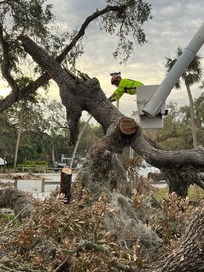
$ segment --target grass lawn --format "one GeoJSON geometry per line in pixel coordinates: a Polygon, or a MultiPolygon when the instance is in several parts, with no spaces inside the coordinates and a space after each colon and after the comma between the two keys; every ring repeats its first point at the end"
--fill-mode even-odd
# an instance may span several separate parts
{"type": "MultiPolygon", "coordinates": [[[[198,185],[194,185],[190,187],[188,191],[188,199],[191,201],[199,201],[204,200],[204,190],[197,186],[198,185]]],[[[167,196],[168,194],[168,187],[163,188],[159,189],[158,190],[158,191],[155,196],[157,200],[158,199],[159,200],[167,196]]]]}

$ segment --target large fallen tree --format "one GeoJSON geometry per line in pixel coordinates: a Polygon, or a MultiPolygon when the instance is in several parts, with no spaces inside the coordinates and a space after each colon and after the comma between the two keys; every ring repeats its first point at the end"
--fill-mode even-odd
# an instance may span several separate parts
{"type": "MultiPolygon", "coordinates": [[[[96,200],[105,187],[106,190],[113,190],[112,186],[114,176],[114,188],[119,193],[133,196],[123,168],[115,154],[123,152],[125,147],[130,146],[148,162],[161,169],[168,176],[170,192],[175,191],[179,196],[186,197],[189,186],[194,183],[204,189],[204,184],[200,177],[199,172],[203,171],[204,167],[204,148],[200,147],[191,150],[169,151],[165,151],[160,148],[143,134],[141,128],[133,119],[123,115],[119,110],[114,107],[101,89],[99,81],[95,78],[90,79],[88,78],[84,81],[79,80],[60,65],[61,60],[81,36],[77,35],[73,43],[68,46],[61,56],[54,58],[27,36],[21,35],[19,39],[24,50],[31,55],[33,59],[46,73],[36,81],[27,86],[24,93],[19,90],[15,84],[11,76],[7,60],[7,44],[3,42],[4,68],[4,75],[12,87],[13,91],[10,96],[0,102],[0,106],[1,112],[10,106],[12,103],[33,92],[40,86],[51,78],[56,82],[59,88],[61,100],[66,109],[70,132],[70,144],[75,146],[78,136],[78,124],[83,111],[89,112],[102,127],[105,135],[89,151],[84,164],[78,175],[77,181],[82,183],[83,188],[88,188],[96,200]]],[[[202,240],[203,232],[202,228],[203,224],[203,206],[202,204],[192,217],[184,235],[175,252],[164,257],[163,261],[152,262],[151,267],[140,266],[140,268],[133,268],[129,264],[124,265],[116,261],[114,254],[111,263],[114,268],[118,270],[131,271],[190,271],[203,271],[203,244],[202,240]],[[193,226],[197,228],[193,233],[193,226]],[[195,258],[200,261],[195,263],[195,258]]],[[[85,249],[87,255],[92,249],[108,257],[110,253],[107,249],[99,245],[99,241],[96,239],[76,242],[76,245],[74,249],[67,250],[65,255],[60,251],[62,258],[68,254],[73,254],[76,261],[82,255],[85,249]]],[[[123,218],[123,222],[128,219],[134,226],[138,225],[142,227],[145,222],[139,221],[133,210],[128,206],[128,202],[119,196],[116,202],[119,208],[126,206],[125,212],[128,213],[127,218],[123,218]]],[[[41,218],[35,219],[38,227],[42,226],[46,228],[46,234],[52,232],[52,228],[57,230],[55,216],[42,222],[41,218]]],[[[22,252],[29,251],[33,249],[41,240],[33,234],[35,244],[33,246],[32,239],[23,242],[22,252]]],[[[69,259],[67,256],[54,271],[65,271],[62,269],[69,269],[69,259]]],[[[155,247],[159,247],[159,240],[153,231],[149,233],[155,247]]],[[[49,247],[55,256],[57,245],[50,243],[49,247]]],[[[97,237],[95,229],[97,225],[91,229],[93,235],[97,237]]],[[[52,208],[55,206],[48,202],[47,208],[52,208]]],[[[71,228],[66,236],[72,237],[71,228]]],[[[65,238],[64,242],[68,248],[69,242],[65,238]]],[[[84,205],[90,205],[94,202],[85,202],[84,205]]],[[[102,216],[103,212],[102,210],[97,215],[98,217],[102,216]]],[[[77,224],[82,224],[84,229],[89,226],[82,223],[77,224]]],[[[92,212],[97,207],[93,203],[92,212]]],[[[47,248],[47,240],[46,238],[44,247],[47,248]]],[[[96,11],[95,18],[100,14],[96,11]]],[[[3,31],[0,36],[3,41],[3,31]]],[[[74,225],[77,221],[70,222],[74,225]]],[[[29,229],[33,229],[31,223],[29,229]]],[[[65,210],[64,216],[68,213],[65,210]]],[[[66,230],[63,229],[63,236],[66,230]]],[[[88,23],[91,21],[89,17],[88,23]]],[[[60,235],[59,239],[63,239],[60,235]]],[[[107,9],[112,8],[108,6],[107,9]]]]}
{"type": "Polygon", "coordinates": [[[70,144],[75,144],[78,136],[78,123],[82,113],[85,110],[93,116],[102,127],[104,132],[104,137],[89,151],[84,168],[86,168],[85,172],[80,175],[85,185],[89,183],[88,188],[97,187],[96,192],[101,186],[110,184],[110,171],[114,170],[118,179],[118,183],[125,182],[125,177],[116,172],[121,171],[121,167],[118,167],[117,161],[114,157],[114,153],[121,153],[126,146],[131,146],[137,153],[143,157],[150,163],[163,170],[168,176],[170,187],[170,192],[174,191],[180,196],[186,196],[188,187],[193,183],[197,184],[204,189],[204,184],[200,177],[199,172],[204,168],[204,148],[200,147],[191,150],[171,151],[164,151],[159,148],[147,138],[143,134],[138,124],[132,119],[123,115],[118,109],[113,106],[100,87],[99,81],[95,78],[81,82],[76,80],[65,70],[59,64],[31,39],[26,36],[21,36],[20,39],[24,48],[41,67],[55,80],[59,87],[61,100],[66,109],[70,132],[70,144]]]}
{"type": "MultiPolygon", "coordinates": [[[[92,195],[97,201],[97,195],[101,198],[100,194],[104,188],[111,189],[112,174],[115,172],[116,185],[114,189],[123,194],[127,194],[127,188],[128,184],[125,179],[124,171],[114,154],[121,153],[126,146],[131,146],[136,152],[144,157],[148,161],[163,169],[168,169],[170,175],[172,170],[177,186],[173,189],[179,194],[182,187],[186,189],[190,184],[187,182],[183,184],[183,181],[176,172],[185,173],[191,172],[196,173],[203,168],[204,150],[200,147],[194,150],[186,150],[171,152],[162,150],[143,135],[141,130],[137,123],[132,119],[122,114],[115,108],[104,94],[96,77],[83,82],[77,81],[41,48],[28,37],[24,36],[19,38],[24,48],[33,58],[57,83],[60,90],[60,94],[63,104],[66,108],[70,126],[70,143],[75,145],[78,134],[78,122],[83,110],[87,111],[102,125],[104,132],[104,137],[98,141],[96,145],[89,151],[85,162],[78,176],[78,182],[81,181],[82,185],[90,190],[92,195]]],[[[137,231],[134,235],[134,242],[127,247],[132,247],[137,240],[147,250],[146,254],[149,254],[148,260],[152,264],[137,265],[122,264],[114,258],[111,262],[111,267],[118,270],[127,271],[153,271],[157,272],[168,271],[189,271],[189,266],[192,271],[203,271],[203,244],[202,240],[203,232],[203,206],[196,210],[189,222],[185,232],[182,237],[180,242],[174,252],[163,256],[161,260],[154,261],[155,255],[150,253],[159,250],[163,242],[154,231],[149,230],[143,225],[145,220],[143,213],[137,214],[125,198],[112,194],[112,202],[109,199],[106,203],[112,207],[113,203],[121,210],[120,216],[110,219],[105,219],[106,224],[119,227],[122,222],[126,222],[119,232],[124,235],[133,235],[135,228],[137,231]],[[127,227],[129,230],[127,234],[124,231],[127,227]]],[[[84,240],[77,244],[75,249],[66,251],[68,255],[82,251],[93,251],[105,256],[110,256],[111,252],[98,243],[96,238],[96,242],[88,240],[84,240]]],[[[70,267],[68,256],[55,270],[61,272],[60,268],[70,267]]],[[[193,181],[203,187],[203,183],[195,178],[193,181]]],[[[82,205],[92,205],[94,199],[90,200],[82,205]]],[[[128,242],[127,236],[124,240],[125,244],[128,242]]],[[[33,249],[39,242],[40,240],[34,244],[33,249]]],[[[51,251],[55,250],[51,247],[51,251]]],[[[145,219],[148,220],[148,215],[145,219]]]]}
{"type": "Polygon", "coordinates": [[[109,186],[110,176],[110,171],[120,172],[116,174],[118,185],[125,182],[125,174],[121,166],[119,166],[114,154],[123,152],[124,147],[130,146],[149,163],[161,169],[165,174],[169,181],[169,188],[170,192],[174,191],[179,195],[185,197],[191,184],[195,183],[204,189],[204,184],[200,177],[199,172],[202,172],[204,167],[204,151],[202,147],[191,150],[183,150],[174,152],[161,150],[158,146],[149,139],[144,136],[139,126],[130,118],[125,116],[112,105],[101,89],[99,81],[95,78],[90,79],[86,76],[84,81],[79,80],[68,71],[62,68],[60,64],[73,49],[84,35],[87,28],[92,21],[96,19],[102,19],[101,28],[112,35],[116,33],[119,38],[119,43],[115,52],[119,57],[123,48],[127,60],[133,49],[133,42],[130,40],[131,34],[136,43],[142,44],[146,42],[145,34],[142,28],[144,22],[152,19],[151,14],[151,5],[142,1],[127,1],[125,0],[120,2],[109,0],[107,6],[103,9],[95,11],[92,15],[87,18],[73,37],[71,41],[57,57],[51,57],[28,37],[21,35],[19,38],[22,42],[23,47],[16,42],[17,50],[14,52],[12,48],[13,40],[17,33],[15,24],[11,32],[5,35],[6,25],[6,16],[9,9],[11,9],[11,14],[16,13],[16,21],[18,17],[23,17],[23,21],[19,19],[16,23],[21,25],[24,33],[30,33],[30,21],[27,11],[31,12],[30,16],[35,20],[42,20],[42,24],[33,24],[33,29],[35,36],[40,36],[42,43],[44,37],[42,33],[47,34],[46,23],[45,19],[48,12],[44,14],[38,14],[39,18],[33,18],[32,10],[36,3],[30,3],[31,9],[27,8],[28,3],[6,2],[1,3],[4,12],[2,24],[0,24],[0,41],[2,49],[2,55],[1,68],[2,74],[11,88],[12,92],[6,97],[0,100],[0,113],[7,109],[14,103],[27,98],[41,86],[48,83],[51,78],[55,80],[59,87],[62,104],[66,107],[67,115],[70,131],[70,139],[69,143],[73,145],[76,143],[78,135],[78,123],[83,110],[89,112],[102,127],[105,135],[89,153],[85,164],[79,176],[83,181],[84,185],[90,187],[101,186],[100,182],[107,183],[103,185],[109,186]],[[21,52],[20,57],[24,54],[26,50],[43,69],[45,73],[37,79],[31,82],[24,87],[20,87],[17,82],[12,73],[12,69],[16,68],[18,64],[12,65],[18,57],[15,52],[21,52]],[[101,175],[106,179],[100,179],[101,175]],[[133,21],[128,19],[133,17],[133,21]],[[39,26],[41,31],[39,34],[39,26]]]}

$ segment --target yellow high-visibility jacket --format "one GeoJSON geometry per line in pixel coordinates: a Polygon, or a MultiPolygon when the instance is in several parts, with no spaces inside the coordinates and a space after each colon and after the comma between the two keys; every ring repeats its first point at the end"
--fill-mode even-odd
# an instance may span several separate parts
{"type": "Polygon", "coordinates": [[[120,99],[124,93],[127,93],[131,95],[136,94],[136,88],[139,86],[143,86],[144,84],[139,81],[135,81],[130,79],[121,79],[120,83],[119,83],[118,87],[114,92],[114,97],[112,97],[116,100],[120,99]]]}

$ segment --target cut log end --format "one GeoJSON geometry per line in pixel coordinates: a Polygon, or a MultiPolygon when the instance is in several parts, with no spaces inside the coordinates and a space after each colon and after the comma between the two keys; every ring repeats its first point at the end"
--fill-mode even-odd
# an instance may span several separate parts
{"type": "Polygon", "coordinates": [[[122,119],[121,117],[120,124],[119,123],[121,132],[127,135],[130,135],[135,133],[136,131],[137,126],[134,120],[130,118],[123,117],[122,119]]]}
{"type": "Polygon", "coordinates": [[[72,174],[72,170],[68,167],[64,167],[63,169],[62,167],[62,171],[64,174],[71,175],[72,174]]]}

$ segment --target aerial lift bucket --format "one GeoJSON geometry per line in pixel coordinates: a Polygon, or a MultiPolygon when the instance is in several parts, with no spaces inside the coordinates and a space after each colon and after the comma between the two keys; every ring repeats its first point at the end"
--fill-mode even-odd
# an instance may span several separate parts
{"type": "Polygon", "coordinates": [[[178,81],[197,53],[204,43],[204,23],[203,23],[190,42],[179,57],[174,65],[168,73],[160,85],[156,86],[151,86],[137,87],[137,99],[139,118],[140,124],[143,129],[152,129],[161,128],[163,125],[163,115],[165,115],[165,102],[171,91],[178,81]]]}
{"type": "Polygon", "coordinates": [[[137,87],[137,105],[139,120],[139,124],[142,129],[159,129],[163,127],[163,116],[166,115],[167,115],[167,111],[165,108],[165,102],[163,102],[157,115],[153,117],[148,115],[143,112],[143,110],[147,102],[148,102],[159,86],[160,85],[149,85],[147,86],[141,86],[137,87]]]}

